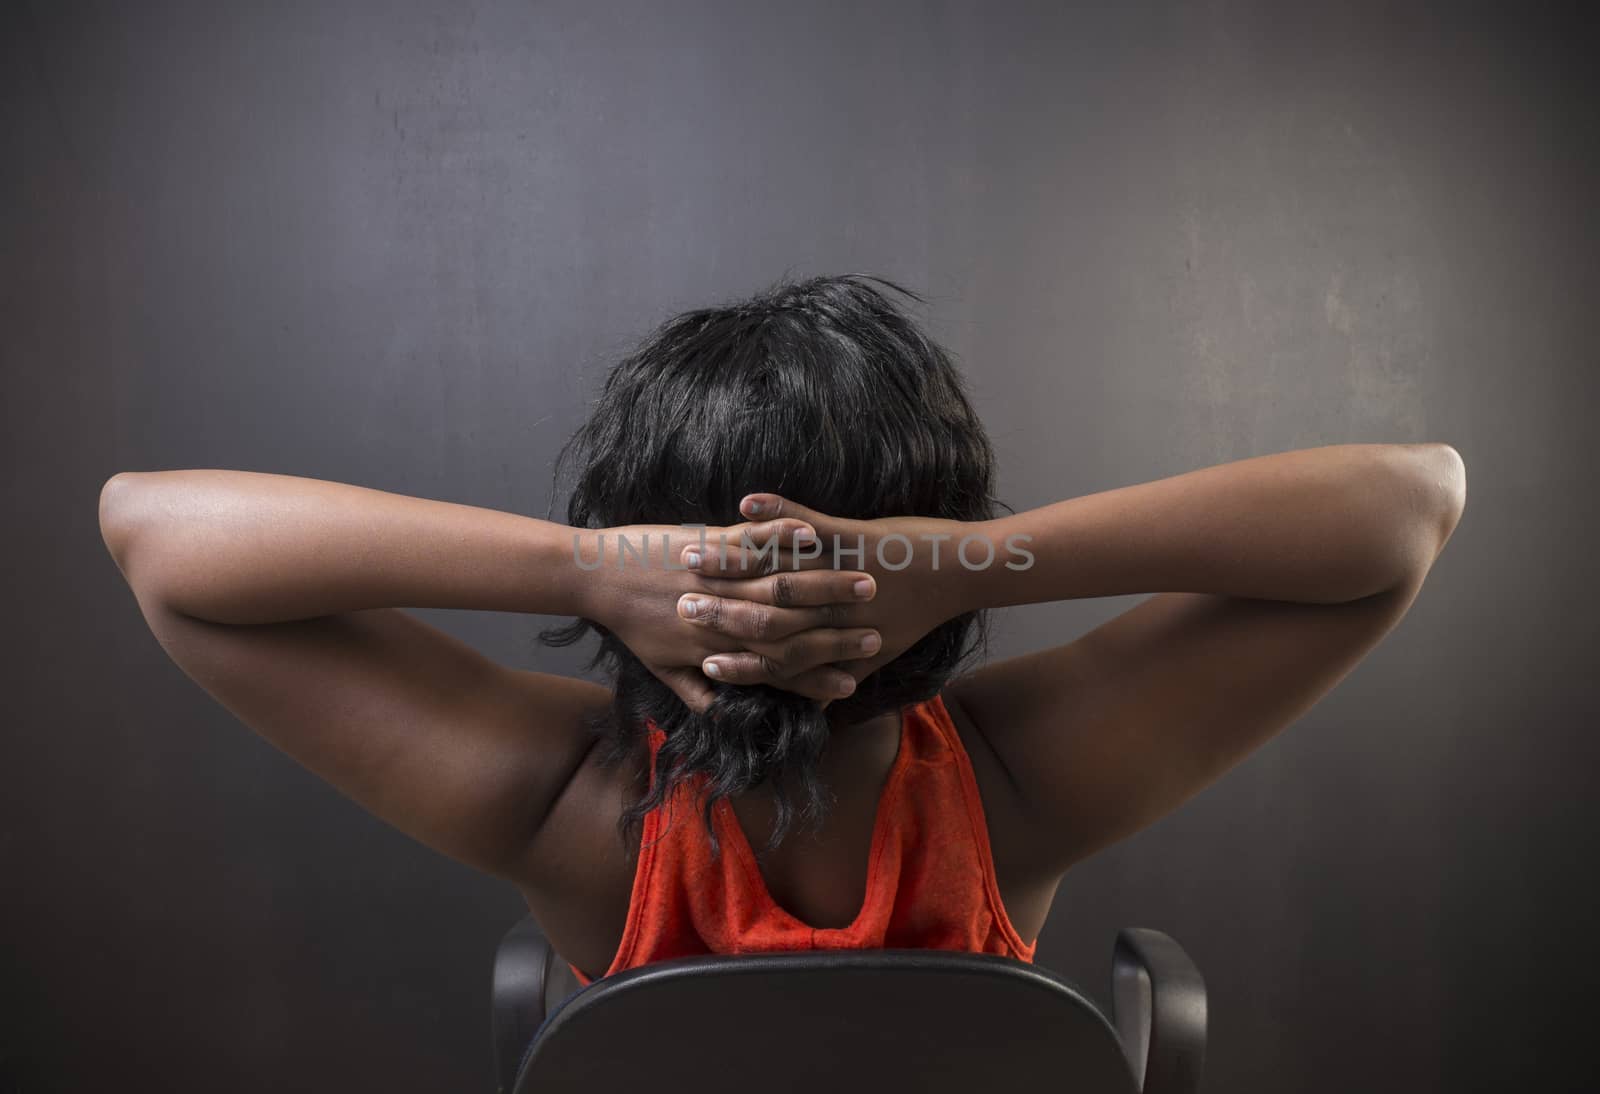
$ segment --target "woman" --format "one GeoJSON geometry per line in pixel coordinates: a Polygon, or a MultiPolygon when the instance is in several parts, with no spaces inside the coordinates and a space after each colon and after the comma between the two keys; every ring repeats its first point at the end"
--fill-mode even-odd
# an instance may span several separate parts
{"type": "Polygon", "coordinates": [[[948,356],[866,276],[783,283],[743,303],[691,312],[666,323],[613,371],[594,413],[565,455],[579,467],[566,524],[303,478],[212,470],[116,474],[99,499],[103,534],[157,640],[192,678],[255,730],[368,809],[436,850],[516,884],[546,934],[583,981],[672,956],[776,949],[929,946],[1030,958],[1061,878],[1074,863],[1170,812],[1312,706],[1400,621],[1461,516],[1465,489],[1463,461],[1447,444],[1342,444],[1249,459],[997,516],[990,447],[948,356]],[[503,667],[406,613],[408,607],[485,609],[578,619],[546,637],[560,643],[595,630],[609,684],[503,667]],[[1154,594],[1090,633],[1055,647],[968,670],[989,608],[1135,593],[1154,594]]]}

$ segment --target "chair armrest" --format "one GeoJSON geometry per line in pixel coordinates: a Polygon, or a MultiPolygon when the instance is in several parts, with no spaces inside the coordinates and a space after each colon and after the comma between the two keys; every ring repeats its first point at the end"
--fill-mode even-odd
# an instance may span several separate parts
{"type": "Polygon", "coordinates": [[[1165,933],[1149,929],[1127,928],[1119,932],[1113,958],[1113,1023],[1121,1039],[1136,1082],[1143,1094],[1194,1094],[1198,1089],[1203,1068],[1206,1036],[1206,992],[1199,970],[1179,944],[1165,933]]]}
{"type": "Polygon", "coordinates": [[[520,920],[502,939],[497,948],[493,970],[492,993],[492,1027],[497,1088],[501,1094],[512,1091],[524,1053],[545,1017],[545,992],[551,964],[556,958],[554,951],[529,915],[520,920]]]}

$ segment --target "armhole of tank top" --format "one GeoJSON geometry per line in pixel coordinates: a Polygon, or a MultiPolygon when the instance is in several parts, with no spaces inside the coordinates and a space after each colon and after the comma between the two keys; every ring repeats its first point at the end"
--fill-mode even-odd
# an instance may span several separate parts
{"type": "Polygon", "coordinates": [[[927,703],[935,723],[956,756],[963,795],[979,852],[986,894],[1003,939],[1022,960],[1031,961],[1036,951],[1037,941],[1031,945],[1023,941],[1010,918],[1000,894],[981,791],[967,750],[940,693],[927,703]]]}

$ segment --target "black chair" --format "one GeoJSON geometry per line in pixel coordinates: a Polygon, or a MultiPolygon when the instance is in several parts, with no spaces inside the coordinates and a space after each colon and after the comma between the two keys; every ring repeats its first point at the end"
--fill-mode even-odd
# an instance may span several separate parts
{"type": "Polygon", "coordinates": [[[1177,943],[1157,930],[1124,929],[1115,943],[1112,1020],[1069,982],[1040,967],[998,956],[930,950],[830,951],[688,958],[666,961],[603,978],[583,989],[529,917],[506,934],[497,951],[493,978],[494,1044],[499,1094],[537,1094],[561,1090],[762,1094],[769,1091],[998,1094],[1051,1088],[1083,1094],[1188,1094],[1198,1089],[1205,1052],[1206,993],[1199,971],[1177,943]]]}

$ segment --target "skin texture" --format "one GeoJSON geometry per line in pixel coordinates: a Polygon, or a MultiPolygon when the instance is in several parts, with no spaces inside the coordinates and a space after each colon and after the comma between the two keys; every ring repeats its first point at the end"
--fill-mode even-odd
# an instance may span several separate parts
{"type": "MultiPolygon", "coordinates": [[[[753,544],[777,543],[777,572],[753,575],[707,551],[695,567],[684,561],[698,538],[677,528],[651,528],[685,569],[635,566],[584,571],[573,563],[573,529],[532,518],[308,479],[215,470],[121,473],[105,483],[99,503],[103,535],[156,639],[185,672],[252,729],[371,812],[439,852],[516,884],[559,951],[593,976],[605,970],[620,940],[637,850],[619,847],[614,824],[637,770],[602,769],[580,725],[611,700],[596,683],[499,665],[403,610],[440,607],[588,616],[612,630],[688,703],[705,701],[705,667],[718,666],[726,683],[769,682],[827,702],[845,676],[861,680],[942,621],[964,611],[1087,597],[1151,594],[1127,612],[1064,644],[986,665],[950,682],[943,693],[976,768],[1005,906],[1025,941],[1037,937],[1062,876],[1077,862],[1177,808],[1325,696],[1404,616],[1465,509],[1465,469],[1456,450],[1442,444],[1328,446],[1243,460],[973,524],[905,517],[845,522],[769,493],[744,499],[753,544]],[[966,536],[997,546],[997,564],[976,572],[952,563],[951,546],[966,536]],[[876,543],[898,533],[919,547],[902,570],[879,564],[876,543]],[[834,570],[833,536],[867,550],[834,570]],[[1019,536],[1034,560],[1023,570],[1003,565],[1019,536]],[[924,536],[947,535],[937,569],[924,536]],[[823,548],[794,539],[805,528],[823,548]]],[[[849,923],[861,905],[876,802],[899,740],[897,715],[836,727],[821,767],[838,800],[820,835],[794,833],[762,868],[774,898],[819,928],[849,923]]],[[[732,802],[747,835],[758,846],[770,830],[772,802],[756,791],[732,802]]]]}

